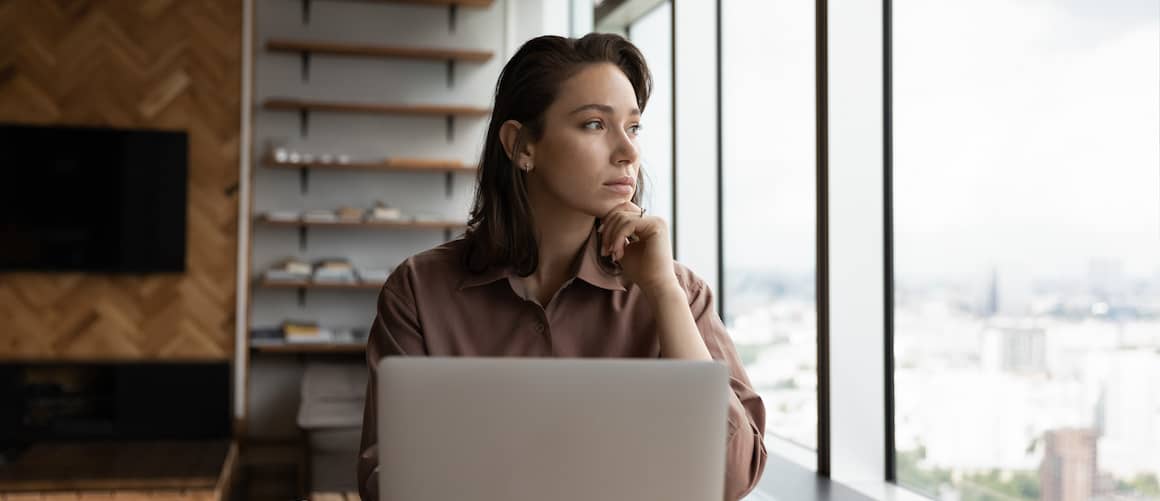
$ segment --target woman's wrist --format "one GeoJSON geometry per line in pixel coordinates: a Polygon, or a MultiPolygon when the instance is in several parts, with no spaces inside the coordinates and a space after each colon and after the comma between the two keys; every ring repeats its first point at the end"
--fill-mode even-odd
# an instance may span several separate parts
{"type": "Polygon", "coordinates": [[[650,299],[654,306],[658,306],[674,298],[679,299],[680,304],[687,305],[687,295],[674,275],[673,277],[644,284],[640,284],[642,289],[646,296],[650,299]]]}

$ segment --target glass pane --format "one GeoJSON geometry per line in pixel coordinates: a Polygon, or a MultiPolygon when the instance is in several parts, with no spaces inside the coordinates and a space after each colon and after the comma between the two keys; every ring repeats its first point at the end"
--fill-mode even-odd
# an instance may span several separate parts
{"type": "Polygon", "coordinates": [[[896,446],[899,483],[940,499],[1160,499],[1160,232],[1160,4],[1154,1],[894,0],[894,114],[896,446]]]}
{"type": "Polygon", "coordinates": [[[795,0],[731,0],[722,3],[722,84],[724,276],[723,301],[726,323],[757,391],[762,395],[767,411],[766,436],[778,436],[808,448],[816,448],[817,422],[817,387],[815,290],[816,184],[814,3],[795,0]]]}
{"type": "Polygon", "coordinates": [[[643,206],[651,213],[663,217],[673,226],[672,195],[673,188],[672,135],[672,43],[671,2],[666,1],[636,20],[629,28],[629,38],[643,52],[653,77],[653,90],[642,119],[640,141],[645,177],[643,206]]]}

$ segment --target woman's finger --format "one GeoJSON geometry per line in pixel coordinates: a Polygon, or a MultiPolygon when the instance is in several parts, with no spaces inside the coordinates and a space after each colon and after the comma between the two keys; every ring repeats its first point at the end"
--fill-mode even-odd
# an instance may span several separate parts
{"type": "Polygon", "coordinates": [[[628,221],[623,217],[623,213],[618,212],[612,214],[604,221],[602,229],[602,240],[604,253],[610,255],[612,251],[616,248],[616,240],[621,228],[628,221]]]}
{"type": "Polygon", "coordinates": [[[618,261],[624,255],[624,251],[628,241],[628,237],[634,233],[640,220],[639,218],[625,217],[621,216],[620,222],[615,228],[614,233],[608,235],[612,240],[615,257],[618,261]]]}
{"type": "Polygon", "coordinates": [[[615,232],[615,229],[621,220],[618,213],[610,213],[603,218],[599,230],[601,237],[600,241],[601,243],[601,255],[608,255],[612,246],[612,236],[615,232]]]}
{"type": "MultiPolygon", "coordinates": [[[[603,242],[603,249],[604,253],[610,256],[615,253],[618,244],[617,239],[617,235],[621,234],[623,226],[628,223],[628,219],[624,218],[623,212],[618,212],[610,216],[604,226],[601,234],[601,238],[603,242]]],[[[623,240],[623,237],[618,239],[623,240]]]]}
{"type": "Polygon", "coordinates": [[[640,207],[629,200],[618,205],[609,211],[602,220],[608,219],[611,215],[623,212],[630,214],[638,214],[642,211],[640,207]]]}

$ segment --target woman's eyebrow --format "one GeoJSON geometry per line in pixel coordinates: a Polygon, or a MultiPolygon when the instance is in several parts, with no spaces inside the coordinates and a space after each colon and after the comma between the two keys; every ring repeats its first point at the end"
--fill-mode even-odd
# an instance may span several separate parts
{"type": "MultiPolygon", "coordinates": [[[[610,106],[601,104],[585,104],[573,110],[569,114],[574,114],[591,109],[597,110],[605,113],[612,114],[614,113],[614,108],[610,106]]],[[[632,108],[629,113],[631,115],[638,116],[641,114],[638,108],[632,108]]]]}

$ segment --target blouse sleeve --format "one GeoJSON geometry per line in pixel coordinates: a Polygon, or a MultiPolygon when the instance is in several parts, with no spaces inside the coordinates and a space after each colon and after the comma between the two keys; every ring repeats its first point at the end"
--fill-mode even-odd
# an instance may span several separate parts
{"type": "Polygon", "coordinates": [[[752,491],[761,477],[767,457],[763,439],[765,420],[765,409],[761,398],[753,389],[732,341],[714,306],[715,302],[711,290],[703,280],[686,270],[677,273],[687,284],[686,288],[690,301],[690,308],[699,331],[712,358],[723,363],[728,367],[732,394],[729,399],[727,434],[726,500],[737,500],[752,491]]]}

